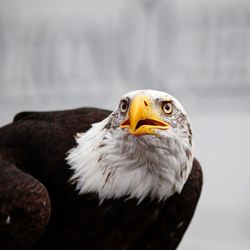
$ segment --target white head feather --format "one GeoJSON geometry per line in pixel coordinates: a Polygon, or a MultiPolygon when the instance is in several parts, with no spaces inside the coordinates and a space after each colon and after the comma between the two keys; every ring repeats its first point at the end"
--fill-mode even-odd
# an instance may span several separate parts
{"type": "Polygon", "coordinates": [[[164,100],[169,99],[173,104],[173,111],[171,115],[167,116],[161,113],[161,118],[170,124],[170,128],[166,130],[157,130],[157,135],[147,135],[135,136],[130,134],[127,129],[120,128],[120,124],[124,121],[126,114],[122,114],[119,106],[112,114],[102,121],[94,124],[87,132],[78,134],[76,138],[77,146],[69,151],[67,159],[68,163],[74,171],[72,179],[77,182],[77,188],[81,194],[88,193],[94,193],[98,194],[100,201],[111,198],[136,198],[140,201],[148,196],[153,199],[163,200],[177,192],[180,193],[188,177],[192,167],[193,159],[193,141],[190,123],[182,106],[175,98],[164,92],[149,90],[139,90],[123,95],[122,100],[127,99],[132,100],[137,95],[142,93],[150,98],[158,105],[164,100]]]}

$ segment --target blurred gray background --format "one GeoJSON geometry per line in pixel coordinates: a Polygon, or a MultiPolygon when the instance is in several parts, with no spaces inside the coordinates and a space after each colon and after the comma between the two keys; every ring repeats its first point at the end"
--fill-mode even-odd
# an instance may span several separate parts
{"type": "Polygon", "coordinates": [[[0,126],[10,122],[14,114],[22,110],[48,110],[73,108],[83,106],[94,106],[103,108],[114,109],[121,95],[131,90],[148,88],[166,91],[176,96],[183,104],[191,118],[196,142],[196,155],[202,164],[204,173],[204,189],[194,219],[179,248],[181,250],[217,250],[250,249],[250,167],[249,163],[250,147],[250,2],[238,0],[197,0],[193,1],[169,0],[48,0],[0,0],[0,126]]]}

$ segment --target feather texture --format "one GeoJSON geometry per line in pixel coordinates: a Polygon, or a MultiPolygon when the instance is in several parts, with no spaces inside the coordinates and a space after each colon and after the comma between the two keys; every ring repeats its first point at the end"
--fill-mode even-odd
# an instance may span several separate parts
{"type": "Polygon", "coordinates": [[[161,202],[152,200],[147,195],[139,205],[136,197],[128,200],[123,197],[112,199],[106,198],[100,205],[98,196],[95,192],[85,193],[80,196],[76,190],[76,185],[69,182],[74,173],[65,160],[68,151],[77,146],[74,137],[77,133],[82,133],[88,130],[93,123],[97,123],[109,116],[111,112],[105,110],[86,108],[74,110],[50,112],[29,112],[18,114],[13,123],[0,128],[0,249],[26,249],[30,248],[35,250],[62,249],[146,249],[176,249],[182,237],[192,218],[200,195],[202,183],[202,175],[199,163],[195,159],[187,181],[179,194],[175,194],[166,200],[161,202]],[[20,206],[24,210],[19,210],[20,206]]]}

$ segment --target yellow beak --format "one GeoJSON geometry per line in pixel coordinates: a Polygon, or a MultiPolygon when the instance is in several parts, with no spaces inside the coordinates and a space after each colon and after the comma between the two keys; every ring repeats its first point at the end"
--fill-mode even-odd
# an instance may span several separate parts
{"type": "Polygon", "coordinates": [[[132,101],[127,119],[121,123],[120,127],[123,128],[128,128],[130,133],[130,134],[138,136],[141,135],[150,134],[154,134],[156,135],[155,129],[167,129],[170,125],[166,122],[161,119],[158,112],[154,109],[152,101],[150,98],[142,94],[138,94],[132,101]]]}

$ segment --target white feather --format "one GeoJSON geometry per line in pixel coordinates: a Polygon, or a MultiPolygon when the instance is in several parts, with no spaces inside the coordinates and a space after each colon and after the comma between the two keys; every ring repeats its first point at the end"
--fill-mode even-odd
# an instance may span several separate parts
{"type": "Polygon", "coordinates": [[[111,115],[104,120],[93,125],[86,133],[78,134],[76,138],[77,146],[70,150],[67,159],[68,163],[74,171],[72,179],[77,182],[77,188],[81,194],[94,192],[97,193],[101,203],[104,199],[125,197],[132,198],[137,198],[139,202],[149,195],[153,199],[163,200],[177,192],[180,193],[187,179],[192,166],[193,158],[193,154],[189,159],[185,151],[191,148],[186,139],[182,144],[177,136],[170,133],[168,137],[161,136],[161,130],[159,133],[159,137],[148,135],[137,137],[129,135],[120,129],[114,130],[104,128],[111,118],[111,115]]]}

